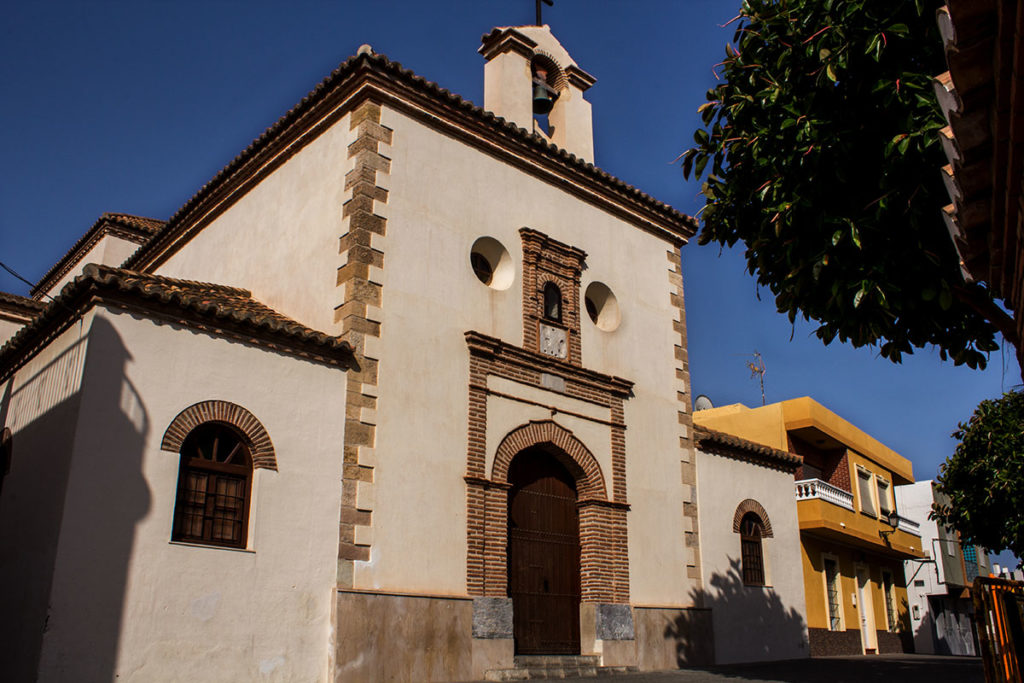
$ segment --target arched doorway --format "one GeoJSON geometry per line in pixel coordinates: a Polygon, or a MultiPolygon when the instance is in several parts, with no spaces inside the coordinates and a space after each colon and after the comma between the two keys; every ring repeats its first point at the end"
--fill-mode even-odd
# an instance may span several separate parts
{"type": "Polygon", "coordinates": [[[533,446],[518,453],[509,466],[508,481],[511,486],[508,501],[508,589],[513,605],[513,629],[517,654],[580,654],[580,545],[576,482],[573,477],[544,446],[533,446]]]}

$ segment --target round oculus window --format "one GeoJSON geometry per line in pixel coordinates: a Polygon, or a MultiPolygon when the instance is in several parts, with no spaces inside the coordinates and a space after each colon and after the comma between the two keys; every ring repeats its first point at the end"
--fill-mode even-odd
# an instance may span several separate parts
{"type": "Polygon", "coordinates": [[[514,269],[512,259],[507,249],[496,239],[489,237],[480,237],[473,243],[470,254],[470,265],[473,273],[479,281],[495,290],[504,290],[510,287],[514,278],[514,269]]]}
{"type": "Polygon", "coordinates": [[[621,314],[617,299],[612,291],[604,284],[600,282],[592,282],[587,286],[584,298],[585,308],[590,319],[599,329],[609,332],[614,331],[619,325],[621,321],[621,314]]]}

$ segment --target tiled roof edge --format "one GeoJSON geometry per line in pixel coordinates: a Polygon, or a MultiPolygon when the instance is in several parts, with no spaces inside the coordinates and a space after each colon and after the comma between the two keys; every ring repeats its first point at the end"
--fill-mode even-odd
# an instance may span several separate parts
{"type": "Polygon", "coordinates": [[[167,223],[162,220],[120,213],[104,212],[94,223],[50,269],[32,288],[30,293],[34,297],[40,295],[68,272],[79,261],[74,256],[79,256],[105,233],[112,232],[121,232],[121,236],[131,239],[141,245],[159,231],[167,223]],[[112,226],[118,230],[103,229],[108,226],[112,226]]]}
{"type": "Polygon", "coordinates": [[[0,310],[4,310],[27,317],[34,317],[46,308],[46,303],[11,293],[0,291],[0,310]]]}
{"type": "Polygon", "coordinates": [[[248,290],[216,284],[174,279],[90,263],[79,276],[65,286],[57,297],[0,349],[0,381],[5,380],[98,300],[129,306],[135,310],[159,313],[168,308],[175,310],[175,321],[183,324],[209,322],[212,326],[198,325],[218,336],[242,336],[254,342],[273,341],[272,347],[277,350],[346,366],[351,364],[353,349],[347,342],[305,326],[280,314],[252,298],[248,290]],[[250,302],[257,310],[247,310],[238,304],[250,302]],[[231,303],[223,298],[240,300],[231,303]]]}
{"type": "Polygon", "coordinates": [[[695,424],[693,428],[694,432],[696,445],[700,447],[705,443],[716,445],[731,450],[779,465],[786,469],[793,471],[802,464],[803,460],[801,456],[771,447],[695,424]]]}
{"type": "Polygon", "coordinates": [[[470,115],[498,132],[512,136],[520,142],[527,143],[556,161],[636,201],[680,227],[681,234],[691,237],[698,228],[696,220],[539,136],[517,126],[405,68],[399,63],[379,54],[361,53],[347,59],[318,84],[309,93],[236,156],[172,215],[163,228],[122,264],[122,268],[133,269],[144,263],[150,252],[163,242],[163,238],[172,234],[194,209],[247,163],[361,68],[372,70],[396,76],[413,88],[441,100],[448,105],[470,115]]]}

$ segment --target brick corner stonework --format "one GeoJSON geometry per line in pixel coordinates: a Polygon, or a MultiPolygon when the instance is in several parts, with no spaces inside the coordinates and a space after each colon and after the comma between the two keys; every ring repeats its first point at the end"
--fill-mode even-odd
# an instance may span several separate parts
{"type": "Polygon", "coordinates": [[[387,222],[382,206],[387,203],[389,191],[380,180],[390,173],[391,160],[386,154],[392,141],[393,130],[381,124],[381,104],[365,99],[350,113],[347,157],[351,166],[345,177],[346,200],[341,211],[343,227],[339,242],[340,262],[336,282],[340,292],[340,303],[334,310],[339,337],[352,344],[358,366],[347,374],[345,429],[343,449],[342,505],[339,525],[338,586],[352,587],[355,561],[369,561],[372,542],[372,525],[375,445],[377,418],[379,360],[374,341],[380,338],[382,324],[384,250],[387,222]]]}
{"type": "Polygon", "coordinates": [[[696,500],[697,472],[693,436],[692,405],[689,369],[681,252],[678,247],[667,250],[669,290],[669,300],[674,312],[672,324],[674,333],[678,335],[674,351],[675,365],[674,369],[676,394],[682,483],[684,490],[684,503],[682,513],[684,520],[684,547],[687,557],[687,576],[701,585],[699,530],[696,500]]]}

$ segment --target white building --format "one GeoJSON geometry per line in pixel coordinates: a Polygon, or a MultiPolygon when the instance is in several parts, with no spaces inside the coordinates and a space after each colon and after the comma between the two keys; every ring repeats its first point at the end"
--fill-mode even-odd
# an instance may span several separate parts
{"type": "MultiPolygon", "coordinates": [[[[709,547],[711,565],[702,565],[702,531],[733,523],[734,509],[706,528],[699,523],[680,250],[696,229],[692,219],[594,167],[590,107],[583,94],[594,83],[544,27],[498,28],[483,38],[486,109],[480,109],[365,48],[343,64],[165,221],[105,214],[35,288],[32,299],[0,297],[9,342],[0,353],[4,439],[0,523],[0,655],[10,680],[465,680],[532,663],[515,655],[571,654],[571,668],[622,667],[661,669],[713,661],[715,646],[703,581],[741,551],[737,533],[709,547]],[[531,93],[551,104],[547,132],[533,117],[531,93]]],[[[791,509],[775,509],[771,492],[763,502],[780,540],[767,542],[770,572],[780,580],[791,509]]]]}
{"type": "Polygon", "coordinates": [[[895,487],[897,504],[900,514],[919,524],[924,548],[930,557],[925,560],[907,560],[904,565],[914,644],[916,653],[975,656],[977,639],[972,622],[973,606],[969,590],[975,577],[990,574],[987,552],[983,548],[961,542],[956,532],[948,530],[929,517],[933,502],[943,502],[944,496],[935,490],[933,482],[929,480],[895,487]]]}
{"type": "Polygon", "coordinates": [[[717,664],[803,658],[810,654],[803,577],[800,563],[801,553],[797,501],[794,491],[794,475],[804,461],[800,456],[695,424],[699,512],[703,577],[702,604],[711,611],[717,664]]]}

